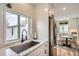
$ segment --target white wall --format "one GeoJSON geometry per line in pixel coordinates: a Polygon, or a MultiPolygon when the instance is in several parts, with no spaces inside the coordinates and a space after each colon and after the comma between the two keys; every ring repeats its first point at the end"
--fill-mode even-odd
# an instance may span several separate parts
{"type": "Polygon", "coordinates": [[[43,40],[48,40],[48,10],[47,12],[48,8],[48,4],[40,4],[36,6],[35,9],[35,13],[36,25],[37,29],[38,39],[43,40]]]}
{"type": "MultiPolygon", "coordinates": [[[[3,9],[2,8],[0,8],[0,44],[2,44],[3,41],[3,16],[2,15],[3,15],[3,9]]],[[[1,6],[0,6],[1,7],[1,6]]]]}

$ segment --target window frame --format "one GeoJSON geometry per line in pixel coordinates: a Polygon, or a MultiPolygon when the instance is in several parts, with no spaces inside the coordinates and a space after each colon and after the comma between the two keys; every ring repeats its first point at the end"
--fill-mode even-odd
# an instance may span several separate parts
{"type": "MultiPolygon", "coordinates": [[[[29,22],[31,22],[31,19],[30,18],[32,17],[28,16],[27,16],[21,13],[19,13],[15,11],[8,9],[4,10],[3,8],[3,32],[4,30],[3,34],[3,38],[4,40],[2,41],[7,42],[9,42],[18,40],[22,39],[20,37],[20,24],[19,26],[20,22],[20,16],[26,17],[26,20],[28,17],[29,22]],[[18,38],[17,39],[11,40],[6,41],[6,12],[14,14],[18,16],[17,26],[18,26],[17,30],[18,36],[17,34],[18,38]]],[[[28,25],[28,29],[31,30],[30,25],[32,24],[30,23],[28,25]]],[[[31,38],[31,34],[29,30],[30,35],[29,35],[31,38]]]]}
{"type": "Polygon", "coordinates": [[[68,27],[68,24],[67,24],[60,24],[59,29],[59,33],[64,33],[68,33],[69,30],[69,26],[68,28],[67,26],[68,30],[67,32],[65,32],[64,28],[65,30],[64,26],[67,25],[68,27]],[[63,26],[63,30],[64,31],[60,32],[60,26],[62,25],[63,26]]]}
{"type": "MultiPolygon", "coordinates": [[[[17,15],[17,26],[18,26],[18,23],[19,21],[18,20],[20,20],[18,19],[18,15],[12,12],[8,12],[8,11],[5,12],[5,30],[7,26],[6,27],[7,19],[6,19],[6,12],[16,15],[17,15]]],[[[14,39],[14,40],[7,40],[5,39],[5,42],[8,42],[8,41],[14,41],[14,40],[17,40],[19,38],[17,37],[17,39],[14,39]]],[[[17,27],[17,34],[18,34],[18,27],[17,27]]],[[[5,31],[5,37],[6,37],[6,31],[5,31]]],[[[18,36],[18,35],[17,36],[18,36]]]]}

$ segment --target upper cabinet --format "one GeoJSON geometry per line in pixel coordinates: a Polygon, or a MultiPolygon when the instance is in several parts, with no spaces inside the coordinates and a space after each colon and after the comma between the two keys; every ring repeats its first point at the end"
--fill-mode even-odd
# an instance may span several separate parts
{"type": "Polygon", "coordinates": [[[68,20],[69,24],[68,22],[69,26],[69,32],[73,29],[77,29],[77,19],[76,18],[72,18],[68,20]]]}

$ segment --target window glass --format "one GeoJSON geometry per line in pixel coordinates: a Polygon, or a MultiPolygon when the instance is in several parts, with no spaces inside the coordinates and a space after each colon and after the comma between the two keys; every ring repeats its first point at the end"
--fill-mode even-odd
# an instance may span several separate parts
{"type": "Polygon", "coordinates": [[[23,37],[26,37],[28,34],[28,18],[24,17],[25,16],[20,16],[20,38],[22,38],[22,34],[23,34],[23,37]],[[26,29],[26,33],[25,31],[22,33],[23,29],[26,29]]]}
{"type": "Polygon", "coordinates": [[[29,23],[30,25],[30,21],[29,18],[23,15],[14,14],[14,13],[7,12],[5,13],[6,27],[6,40],[4,41],[16,40],[17,39],[21,39],[22,38],[22,34],[23,34],[23,37],[25,40],[27,35],[27,38],[30,37],[30,28],[31,30],[29,23]],[[24,29],[26,30],[22,33],[23,29],[24,29]],[[25,31],[26,31],[26,32],[25,33],[25,31]]]}
{"type": "Polygon", "coordinates": [[[14,14],[7,12],[6,13],[5,17],[6,15],[6,41],[11,40],[19,39],[18,38],[18,16],[14,14]]]}
{"type": "Polygon", "coordinates": [[[68,24],[64,24],[60,25],[60,27],[59,32],[62,33],[68,33],[68,24]]]}

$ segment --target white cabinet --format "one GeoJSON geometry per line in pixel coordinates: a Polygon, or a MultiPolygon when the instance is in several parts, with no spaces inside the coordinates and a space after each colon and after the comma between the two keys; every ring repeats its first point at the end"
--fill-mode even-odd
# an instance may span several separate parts
{"type": "Polygon", "coordinates": [[[48,56],[48,42],[45,43],[39,47],[29,54],[26,56],[48,56]]]}
{"type": "Polygon", "coordinates": [[[69,31],[72,29],[77,29],[77,19],[76,18],[72,18],[68,20],[69,27],[69,31]]]}

